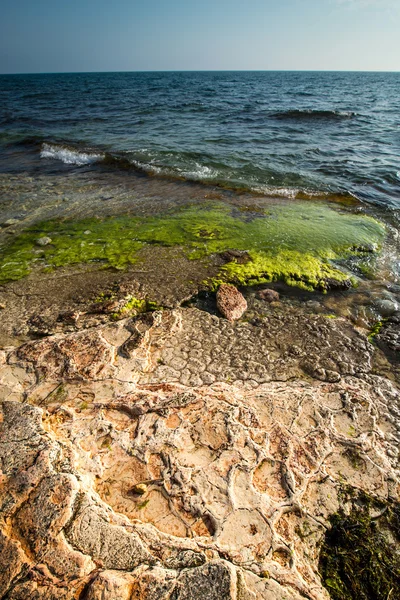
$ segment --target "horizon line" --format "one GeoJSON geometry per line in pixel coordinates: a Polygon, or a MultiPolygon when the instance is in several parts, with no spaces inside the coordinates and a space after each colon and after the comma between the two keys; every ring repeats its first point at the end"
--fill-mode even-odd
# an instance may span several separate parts
{"type": "Polygon", "coordinates": [[[394,73],[400,73],[400,71],[384,70],[370,70],[324,69],[136,69],[132,70],[76,71],[52,71],[12,72],[14,73],[1,72],[0,76],[36,75],[59,75],[82,74],[103,74],[126,73],[247,73],[251,72],[256,73],[278,72],[299,73],[394,73]]]}

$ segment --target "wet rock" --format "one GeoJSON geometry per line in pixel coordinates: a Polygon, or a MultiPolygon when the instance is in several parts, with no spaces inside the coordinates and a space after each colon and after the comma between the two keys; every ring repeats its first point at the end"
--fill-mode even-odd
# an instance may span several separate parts
{"type": "Polygon", "coordinates": [[[19,220],[14,218],[11,218],[0,224],[1,227],[6,228],[13,226],[19,223],[19,220]]]}
{"type": "Polygon", "coordinates": [[[393,315],[399,310],[399,306],[397,302],[393,300],[386,298],[375,300],[374,304],[377,309],[382,317],[388,317],[393,315]]]}
{"type": "Polygon", "coordinates": [[[390,317],[383,323],[378,335],[374,338],[378,346],[383,350],[390,360],[395,361],[396,363],[400,362],[400,312],[390,317]]]}
{"type": "Polygon", "coordinates": [[[336,371],[331,369],[327,369],[323,368],[319,362],[313,362],[307,359],[302,363],[302,367],[305,373],[318,380],[322,381],[326,381],[332,383],[340,381],[341,377],[340,373],[336,371]]]}
{"type": "Polygon", "coordinates": [[[122,301],[115,299],[111,299],[103,302],[94,303],[90,305],[89,309],[90,313],[95,314],[111,314],[117,311],[122,305],[122,301]]]}
{"type": "Polygon", "coordinates": [[[45,237],[38,238],[35,243],[39,246],[46,246],[52,243],[52,239],[49,237],[43,236],[45,237]]]}
{"type": "Polygon", "coordinates": [[[350,279],[343,280],[339,280],[332,278],[328,278],[324,279],[321,286],[324,290],[328,291],[341,290],[345,291],[351,289],[352,287],[352,283],[350,279]]]}
{"type": "Polygon", "coordinates": [[[244,264],[248,263],[251,259],[250,255],[249,255],[248,251],[229,249],[219,254],[219,256],[224,263],[235,262],[239,264],[244,264]]]}
{"type": "Polygon", "coordinates": [[[280,301],[279,300],[280,297],[278,292],[274,290],[268,288],[266,289],[260,290],[258,293],[258,297],[261,299],[271,303],[272,302],[280,301]]]}
{"type": "Polygon", "coordinates": [[[233,285],[227,284],[222,284],[219,288],[216,298],[217,300],[217,307],[221,314],[226,317],[230,321],[238,320],[243,314],[247,308],[247,302],[242,294],[233,285]]]}

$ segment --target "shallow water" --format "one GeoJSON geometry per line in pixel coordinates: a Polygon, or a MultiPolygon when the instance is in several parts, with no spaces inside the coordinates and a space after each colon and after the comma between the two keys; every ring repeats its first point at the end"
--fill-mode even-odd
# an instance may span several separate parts
{"type": "MultiPolygon", "coordinates": [[[[259,218],[271,202],[294,205],[285,212],[295,212],[303,201],[328,203],[337,210],[370,215],[386,223],[387,237],[370,273],[360,272],[358,262],[347,262],[344,268],[357,277],[358,289],[318,300],[320,310],[347,315],[366,327],[398,306],[400,299],[399,225],[400,221],[400,161],[399,94],[400,74],[364,73],[125,73],[0,76],[0,223],[13,219],[13,226],[0,228],[0,254],[22,230],[40,221],[63,218],[73,220],[129,214],[146,217],[183,206],[221,201],[249,212],[249,219],[259,218]]],[[[304,224],[300,246],[313,247],[316,223],[304,224]]],[[[287,228],[283,222],[278,231],[283,244],[287,228]]]]}
{"type": "Polygon", "coordinates": [[[0,76],[0,169],[4,172],[23,170],[56,172],[63,168],[68,172],[75,168],[130,168],[155,174],[219,184],[229,188],[251,190],[265,194],[292,197],[298,195],[351,194],[367,202],[393,208],[400,207],[400,73],[246,72],[174,72],[168,73],[108,73],[0,76]]]}

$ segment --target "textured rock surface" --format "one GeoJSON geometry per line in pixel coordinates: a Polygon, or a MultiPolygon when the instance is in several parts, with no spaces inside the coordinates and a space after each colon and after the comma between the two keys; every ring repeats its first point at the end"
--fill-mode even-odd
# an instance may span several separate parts
{"type": "Polygon", "coordinates": [[[67,334],[54,335],[0,352],[0,596],[11,600],[42,599],[245,600],[321,600],[330,598],[318,575],[319,547],[329,525],[329,517],[338,510],[343,485],[366,491],[383,500],[399,497],[400,396],[396,384],[385,376],[390,368],[376,348],[344,320],[306,315],[301,309],[280,307],[264,316],[250,305],[248,321],[232,323],[191,307],[152,313],[67,334]]]}
{"type": "Polygon", "coordinates": [[[221,284],[216,295],[218,309],[222,315],[226,317],[230,321],[239,320],[247,308],[247,302],[241,293],[233,285],[227,284],[221,284]]]}

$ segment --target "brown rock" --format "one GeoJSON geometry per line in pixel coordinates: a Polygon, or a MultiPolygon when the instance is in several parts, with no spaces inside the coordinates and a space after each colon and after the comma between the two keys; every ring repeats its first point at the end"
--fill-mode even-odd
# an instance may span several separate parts
{"type": "Polygon", "coordinates": [[[233,285],[227,284],[221,284],[217,293],[217,306],[222,315],[226,317],[229,321],[233,321],[241,317],[247,308],[247,302],[241,293],[233,285]]]}
{"type": "Polygon", "coordinates": [[[278,292],[274,290],[268,288],[266,289],[260,290],[258,293],[258,297],[261,299],[271,303],[272,302],[279,301],[280,296],[278,292]]]}
{"type": "Polygon", "coordinates": [[[234,250],[229,249],[219,255],[224,263],[232,262],[236,262],[238,264],[244,264],[248,263],[251,259],[249,254],[247,251],[239,250],[234,250]]]}

